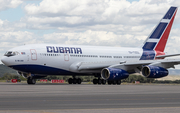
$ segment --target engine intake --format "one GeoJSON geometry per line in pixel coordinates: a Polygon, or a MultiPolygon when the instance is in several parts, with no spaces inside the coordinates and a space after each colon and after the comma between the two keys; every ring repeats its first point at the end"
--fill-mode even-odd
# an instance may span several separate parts
{"type": "Polygon", "coordinates": [[[105,68],[103,69],[102,69],[101,73],[101,77],[106,80],[111,80],[109,81],[114,80],[119,80],[124,79],[129,77],[129,73],[126,71],[121,69],[111,68],[105,68]]]}
{"type": "Polygon", "coordinates": [[[168,70],[164,68],[156,66],[148,65],[146,67],[145,65],[142,69],[142,72],[143,76],[144,76],[148,78],[159,78],[164,77],[168,75],[168,70]]]}

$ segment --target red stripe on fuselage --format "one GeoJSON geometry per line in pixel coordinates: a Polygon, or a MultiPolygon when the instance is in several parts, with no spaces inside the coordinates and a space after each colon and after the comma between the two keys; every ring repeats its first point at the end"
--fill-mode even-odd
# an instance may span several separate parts
{"type": "Polygon", "coordinates": [[[163,52],[165,48],[169,35],[173,22],[177,11],[177,8],[171,20],[166,29],[158,43],[154,50],[156,51],[156,53],[163,52]],[[160,52],[158,52],[158,51],[159,51],[160,52]]]}

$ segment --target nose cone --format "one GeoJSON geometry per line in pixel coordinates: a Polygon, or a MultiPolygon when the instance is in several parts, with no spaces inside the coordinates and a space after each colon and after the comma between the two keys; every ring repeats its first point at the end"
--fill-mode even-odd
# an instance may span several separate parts
{"type": "Polygon", "coordinates": [[[1,61],[4,65],[4,57],[3,58],[2,56],[1,61]]]}
{"type": "Polygon", "coordinates": [[[5,56],[4,56],[1,58],[1,62],[6,65],[8,66],[8,58],[5,56]]]}

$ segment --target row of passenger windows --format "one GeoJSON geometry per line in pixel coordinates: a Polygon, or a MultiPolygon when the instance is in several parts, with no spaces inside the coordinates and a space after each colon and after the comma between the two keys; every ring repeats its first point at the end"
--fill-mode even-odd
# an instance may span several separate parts
{"type": "Polygon", "coordinates": [[[124,58],[140,58],[140,56],[124,56],[124,58]]]}
{"type": "Polygon", "coordinates": [[[72,57],[99,57],[96,55],[69,55],[72,57]]]}
{"type": "Polygon", "coordinates": [[[100,58],[112,58],[112,56],[100,56],[100,58]]]}
{"type": "MultiPolygon", "coordinates": [[[[96,55],[69,55],[72,57],[92,57],[97,58],[99,57],[96,55]]],[[[40,53],[40,55],[45,56],[62,56],[59,54],[52,54],[40,53]]],[[[140,56],[124,56],[124,58],[135,58],[140,58],[140,56]]],[[[112,58],[112,56],[99,56],[101,58],[112,58]]],[[[113,58],[123,58],[122,56],[113,56],[113,58]]]]}
{"type": "Polygon", "coordinates": [[[114,58],[122,58],[122,56],[114,56],[114,58]]]}
{"type": "Polygon", "coordinates": [[[62,56],[59,54],[52,54],[40,53],[41,56],[62,56]]]}

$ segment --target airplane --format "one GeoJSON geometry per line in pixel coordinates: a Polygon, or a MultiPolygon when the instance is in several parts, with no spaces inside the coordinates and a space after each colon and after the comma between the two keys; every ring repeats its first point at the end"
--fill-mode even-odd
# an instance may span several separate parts
{"type": "Polygon", "coordinates": [[[13,69],[17,70],[18,74],[26,78],[28,84],[35,84],[37,79],[45,77],[48,75],[58,75],[63,76],[70,75],[73,77],[68,79],[68,84],[81,84],[82,80],[80,78],[76,78],[76,76],[93,76],[98,78],[93,79],[93,84],[109,84],[120,85],[122,79],[125,79],[129,77],[129,74],[136,73],[142,73],[143,76],[149,78],[159,78],[167,76],[168,72],[167,68],[174,68],[174,65],[178,65],[180,62],[180,60],[171,59],[165,59],[163,58],[174,56],[180,55],[180,54],[172,54],[166,55],[164,51],[169,35],[176,13],[178,8],[173,6],[169,8],[169,9],[152,32],[147,38],[144,42],[141,47],[132,48],[122,47],[116,47],[94,46],[71,45],[49,44],[35,44],[25,45],[13,48],[7,51],[4,55],[1,60],[5,65],[13,69]]]}

